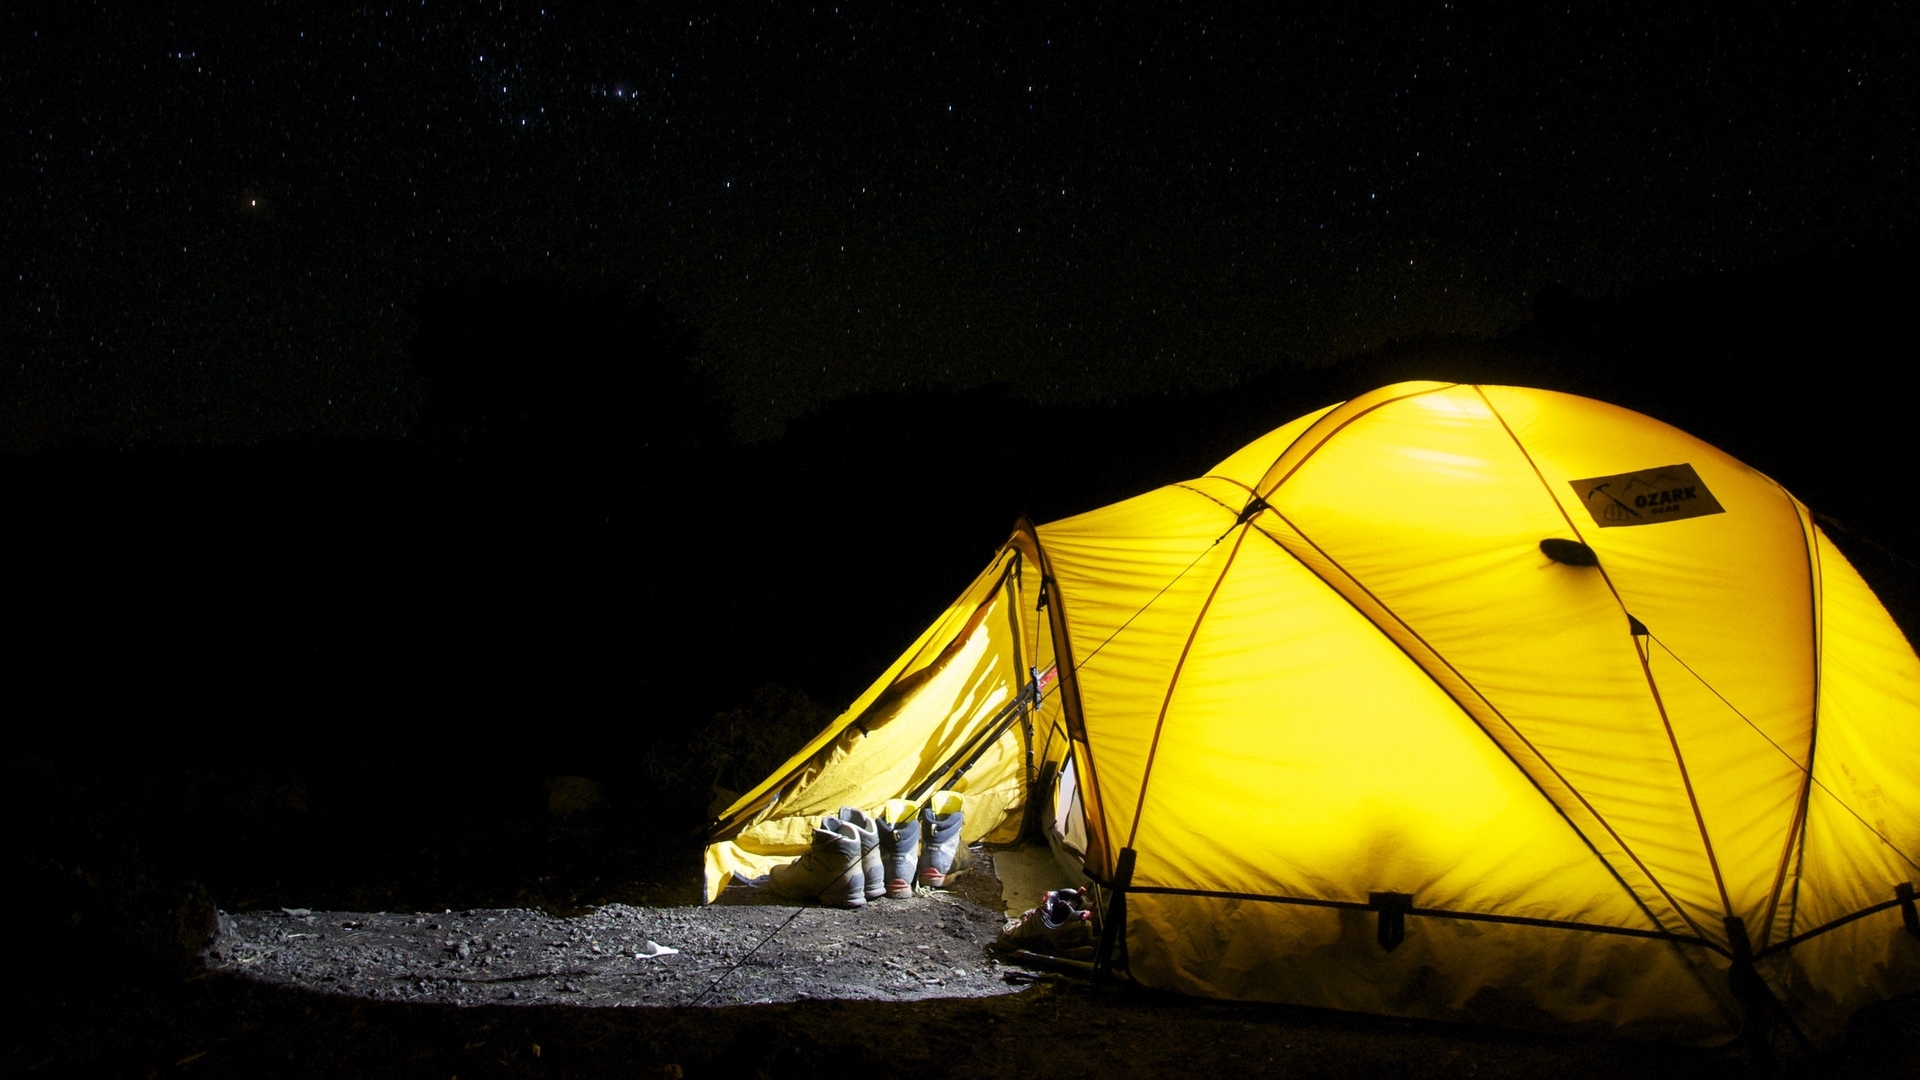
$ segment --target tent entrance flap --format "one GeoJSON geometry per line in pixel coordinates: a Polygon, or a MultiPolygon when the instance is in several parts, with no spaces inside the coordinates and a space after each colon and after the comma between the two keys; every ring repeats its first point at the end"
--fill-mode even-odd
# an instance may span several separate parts
{"type": "Polygon", "coordinates": [[[929,631],[865,695],[709,830],[706,893],[713,899],[731,878],[755,879],[806,850],[815,824],[845,805],[874,810],[893,798],[919,801],[944,786],[966,796],[964,838],[969,842],[1016,831],[1028,781],[1024,740],[1015,728],[1041,702],[1044,680],[1020,661],[1034,656],[1052,667],[1044,636],[1038,658],[1024,616],[1035,608],[1018,568],[1019,553],[1007,548],[929,631]]]}
{"type": "MultiPolygon", "coordinates": [[[[929,629],[839,717],[792,756],[787,762],[717,817],[707,830],[711,840],[729,838],[771,816],[783,816],[782,806],[802,787],[810,786],[828,764],[850,753],[849,731],[862,738],[872,735],[877,727],[895,722],[901,714],[926,714],[923,696],[935,698],[953,689],[947,671],[958,659],[964,669],[969,646],[996,640],[999,647],[988,651],[994,664],[1017,671],[1018,640],[997,631],[993,616],[1007,607],[1018,611],[1017,597],[1023,594],[1019,552],[1010,549],[1003,551],[929,629]]],[[[905,796],[904,788],[873,802],[905,796]]],[[[964,709],[966,702],[954,700],[949,706],[964,709]]]]}
{"type": "MultiPolygon", "coordinates": [[[[951,757],[910,790],[905,797],[916,804],[933,791],[949,786],[963,777],[1014,724],[1027,719],[1031,711],[1037,708],[1045,688],[1053,684],[1055,672],[1051,667],[1045,674],[1034,672],[1031,680],[951,757]]],[[[1027,759],[1031,757],[1031,736],[1026,739],[1027,759]]]]}

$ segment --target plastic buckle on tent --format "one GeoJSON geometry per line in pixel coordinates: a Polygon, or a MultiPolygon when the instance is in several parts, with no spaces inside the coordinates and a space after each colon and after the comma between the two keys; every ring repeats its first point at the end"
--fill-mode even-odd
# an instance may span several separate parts
{"type": "Polygon", "coordinates": [[[1909,882],[1902,882],[1895,887],[1895,895],[1899,902],[1905,929],[1912,936],[1920,938],[1920,911],[1916,910],[1914,886],[1909,882]]]}
{"type": "Polygon", "coordinates": [[[1405,937],[1405,917],[1412,909],[1412,894],[1387,891],[1370,892],[1369,906],[1379,913],[1377,940],[1383,950],[1391,952],[1403,942],[1405,937]]]}

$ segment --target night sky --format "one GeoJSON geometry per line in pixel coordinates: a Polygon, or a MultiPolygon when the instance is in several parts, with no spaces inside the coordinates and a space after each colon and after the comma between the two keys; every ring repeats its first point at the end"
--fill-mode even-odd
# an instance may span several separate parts
{"type": "Polygon", "coordinates": [[[1187,3],[1122,17],[1095,5],[827,4],[646,5],[610,18],[556,5],[411,1],[365,5],[266,4],[242,18],[163,3],[8,12],[4,18],[8,183],[0,416],[6,445],[243,443],[285,437],[404,437],[426,392],[408,357],[423,291],[467,280],[530,280],[654,294],[699,337],[702,365],[725,388],[739,434],[764,438],[819,405],[857,391],[955,389],[1002,383],[1035,402],[1098,403],[1154,391],[1219,388],[1290,365],[1318,364],[1395,338],[1511,331],[1550,285],[1590,297],[1869,244],[1910,244],[1916,224],[1915,18],[1899,3],[1764,5],[1734,17],[1580,4],[1497,23],[1441,2],[1359,14],[1329,3],[1242,17],[1187,3]]]}

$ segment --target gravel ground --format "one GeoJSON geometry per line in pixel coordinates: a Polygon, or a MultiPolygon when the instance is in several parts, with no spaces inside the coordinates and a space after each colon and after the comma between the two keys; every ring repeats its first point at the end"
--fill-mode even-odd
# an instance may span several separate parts
{"type": "MultiPolygon", "coordinates": [[[[1841,1044],[1818,1054],[1757,1063],[1733,1048],[1716,1051],[1531,1034],[1267,1005],[1209,1001],[1022,971],[994,963],[983,950],[1000,928],[999,885],[987,858],[951,891],[845,911],[787,905],[763,890],[731,888],[717,905],[612,901],[563,919],[523,907],[399,913],[275,909],[229,915],[201,970],[168,976],[117,962],[114,945],[72,953],[11,983],[0,1076],[260,1077],[265,1076],[749,1077],[891,1075],[964,1078],[1172,1076],[1407,1077],[1618,1077],[1699,1080],[1701,1076],[1910,1077],[1920,1075],[1920,1000],[1895,1001],[1862,1014],[1841,1044]]],[[[683,880],[669,891],[686,899],[693,886],[683,880]]]]}
{"type": "Polygon", "coordinates": [[[882,899],[853,910],[791,905],[764,888],[734,886],[715,905],[659,908],[611,904],[575,918],[559,919],[526,909],[493,909],[423,914],[324,912],[290,909],[228,916],[208,959],[211,969],[270,984],[378,1000],[476,1005],[677,1006],[775,1003],[816,999],[892,1001],[979,997],[1014,992],[1031,980],[985,955],[1002,925],[989,856],[982,852],[949,892],[924,890],[909,900],[882,899]]]}

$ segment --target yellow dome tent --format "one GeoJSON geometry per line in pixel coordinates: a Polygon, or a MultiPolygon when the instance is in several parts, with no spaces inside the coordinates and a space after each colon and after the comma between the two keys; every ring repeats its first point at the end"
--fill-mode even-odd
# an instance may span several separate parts
{"type": "Polygon", "coordinates": [[[1253,442],[1202,477],[1016,534],[952,607],[832,725],[714,822],[706,857],[708,897],[801,852],[821,815],[950,786],[968,794],[967,839],[1011,840],[1030,815],[1109,897],[1102,960],[1147,985],[1212,996],[1691,1040],[1722,1038],[1775,1007],[1816,1038],[1832,1034],[1855,1007],[1919,986],[1920,662],[1878,601],[1797,500],[1766,476],[1680,431],[1630,411],[1562,393],[1494,386],[1408,382],[1305,416],[1253,442]]]}

